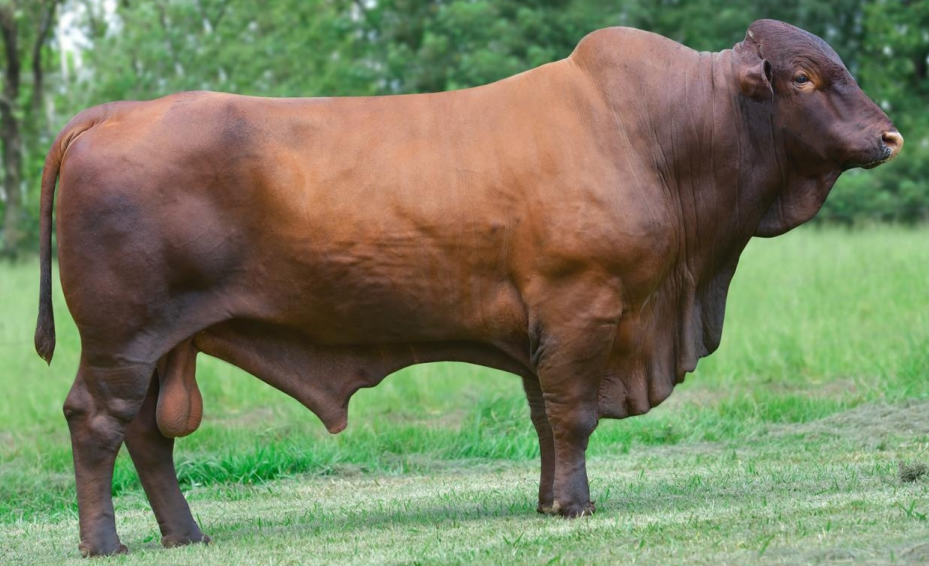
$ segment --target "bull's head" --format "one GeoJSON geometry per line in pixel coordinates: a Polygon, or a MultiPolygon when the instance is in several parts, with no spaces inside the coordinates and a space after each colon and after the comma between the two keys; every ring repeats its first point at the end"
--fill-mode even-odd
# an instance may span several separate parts
{"type": "Polygon", "coordinates": [[[859,87],[834,50],[819,37],[784,23],[771,20],[759,20],[750,25],[745,39],[734,47],[734,58],[741,94],[770,108],[770,121],[779,146],[776,150],[786,156],[785,183],[772,205],[765,214],[756,232],[760,236],[776,236],[810,219],[820,208],[833,184],[842,171],[855,167],[872,168],[896,157],[903,145],[903,138],[886,115],[859,87]]]}

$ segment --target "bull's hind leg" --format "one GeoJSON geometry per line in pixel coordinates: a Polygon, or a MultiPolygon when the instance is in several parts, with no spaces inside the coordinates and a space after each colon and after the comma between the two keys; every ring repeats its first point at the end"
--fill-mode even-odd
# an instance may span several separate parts
{"type": "Polygon", "coordinates": [[[159,379],[151,379],[151,384],[138,414],[127,428],[125,442],[159,525],[162,536],[162,544],[167,548],[197,542],[209,543],[210,539],[201,532],[180,489],[173,460],[174,439],[163,436],[155,420],[159,389],[159,379]]]}
{"type": "Polygon", "coordinates": [[[80,527],[80,549],[83,556],[107,555],[127,552],[126,547],[121,544],[116,531],[112,495],[112,479],[115,459],[123,442],[126,429],[139,412],[154,371],[154,365],[136,365],[105,367],[92,367],[82,361],[76,378],[63,407],[70,430],[74,463],[80,527]]]}
{"type": "Polygon", "coordinates": [[[554,442],[552,429],[545,408],[545,403],[538,379],[534,376],[523,376],[523,383],[530,409],[530,417],[539,437],[541,469],[537,511],[541,513],[551,513],[554,501],[554,493],[553,489],[555,470],[554,442]]]}

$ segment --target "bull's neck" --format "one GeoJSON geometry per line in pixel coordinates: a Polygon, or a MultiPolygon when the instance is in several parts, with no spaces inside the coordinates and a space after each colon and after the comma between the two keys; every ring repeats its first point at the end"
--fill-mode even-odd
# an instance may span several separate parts
{"type": "Polygon", "coordinates": [[[572,58],[590,76],[600,97],[597,103],[611,116],[595,125],[625,176],[651,202],[663,201],[680,238],[672,270],[656,293],[691,291],[694,302],[684,301],[682,346],[693,345],[684,367],[717,347],[721,334],[726,294],[740,254],[753,235],[780,190],[789,182],[787,157],[772,120],[770,104],[754,102],[740,93],[735,52],[698,53],[658,36],[622,29],[595,34],[581,43],[572,58]]]}
{"type": "Polygon", "coordinates": [[[787,158],[772,122],[770,105],[755,102],[740,93],[734,59],[739,56],[731,50],[714,53],[698,53],[662,38],[628,30],[595,33],[579,45],[573,57],[591,76],[612,118],[601,124],[601,132],[624,167],[641,168],[657,176],[639,190],[661,190],[679,218],[675,225],[682,226],[682,245],[691,273],[711,273],[714,267],[734,261],[750,239],[780,189],[786,182],[787,158]]]}
{"type": "Polygon", "coordinates": [[[755,102],[740,94],[733,64],[733,52],[729,50],[718,53],[700,53],[679,71],[680,88],[668,88],[669,96],[656,98],[652,103],[663,107],[649,113],[652,118],[667,122],[667,134],[660,139],[662,177],[667,189],[678,202],[688,250],[692,252],[701,250],[706,253],[690,254],[688,260],[705,264],[692,267],[712,269],[716,263],[734,261],[753,235],[784,179],[783,167],[787,158],[772,126],[769,106],[755,102]]]}

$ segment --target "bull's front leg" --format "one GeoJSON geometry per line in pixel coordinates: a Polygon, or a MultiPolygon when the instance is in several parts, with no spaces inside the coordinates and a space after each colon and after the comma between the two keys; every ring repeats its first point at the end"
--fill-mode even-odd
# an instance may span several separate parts
{"type": "MultiPolygon", "coordinates": [[[[616,326],[622,311],[619,295],[612,286],[599,279],[588,285],[575,285],[556,293],[546,293],[546,298],[533,313],[530,322],[530,350],[539,380],[546,415],[551,428],[554,466],[552,512],[568,517],[577,517],[593,513],[595,509],[590,497],[586,466],[586,450],[589,438],[599,422],[598,403],[600,382],[606,370],[616,331],[616,326]]],[[[545,460],[543,455],[543,483],[545,479],[545,460]]],[[[540,504],[544,491],[544,483],[540,491],[540,504]]]]}
{"type": "Polygon", "coordinates": [[[543,388],[547,412],[553,435],[555,469],[554,471],[552,512],[569,517],[578,517],[595,512],[594,502],[590,498],[588,479],[586,471],[586,452],[589,438],[598,424],[597,403],[597,388],[586,383],[571,384],[572,380],[585,380],[594,374],[586,372],[574,372],[565,368],[554,375],[549,375],[547,380],[543,377],[543,388]]]}

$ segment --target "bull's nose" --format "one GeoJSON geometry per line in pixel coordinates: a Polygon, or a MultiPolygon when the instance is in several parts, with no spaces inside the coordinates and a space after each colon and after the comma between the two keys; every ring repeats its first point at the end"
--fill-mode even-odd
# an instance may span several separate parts
{"type": "Polygon", "coordinates": [[[901,134],[896,130],[884,132],[882,135],[882,143],[890,150],[890,154],[887,160],[894,158],[899,153],[903,146],[904,140],[901,134]]]}

